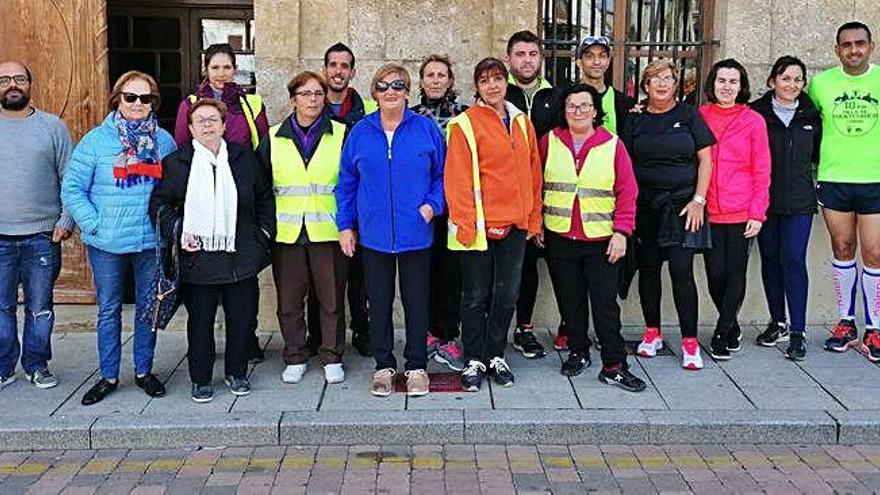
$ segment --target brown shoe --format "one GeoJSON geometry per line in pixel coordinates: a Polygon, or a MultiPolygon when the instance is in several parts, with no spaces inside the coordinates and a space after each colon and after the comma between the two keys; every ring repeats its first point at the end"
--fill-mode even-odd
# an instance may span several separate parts
{"type": "Polygon", "coordinates": [[[406,371],[405,374],[407,378],[407,395],[412,396],[422,396],[428,394],[429,390],[429,377],[426,371],[422,369],[406,371]]]}
{"type": "Polygon", "coordinates": [[[374,371],[371,388],[371,392],[374,396],[385,397],[390,395],[394,389],[393,381],[394,381],[395,370],[389,368],[374,371]]]}

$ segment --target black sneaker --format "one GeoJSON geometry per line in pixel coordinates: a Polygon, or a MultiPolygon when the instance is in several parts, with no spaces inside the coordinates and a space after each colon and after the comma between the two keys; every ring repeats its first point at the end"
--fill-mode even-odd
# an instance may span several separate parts
{"type": "Polygon", "coordinates": [[[193,401],[199,403],[203,403],[210,402],[214,397],[214,391],[213,387],[210,383],[206,384],[201,384],[193,383],[191,391],[191,397],[193,401]]]}
{"type": "Polygon", "coordinates": [[[482,362],[475,360],[470,360],[461,374],[460,382],[463,391],[472,392],[476,392],[480,390],[483,381],[486,375],[486,367],[482,362]]]}
{"type": "Polygon", "coordinates": [[[789,345],[785,353],[786,358],[795,361],[800,361],[805,359],[806,355],[806,351],[805,338],[803,332],[791,332],[789,345]]]}
{"type": "Polygon", "coordinates": [[[84,406],[92,405],[101,401],[118,388],[118,382],[111,382],[103,378],[102,378],[86,392],[81,401],[84,406]]]}
{"type": "Polygon", "coordinates": [[[790,333],[787,324],[780,322],[770,322],[767,326],[763,333],[758,336],[756,340],[757,344],[766,347],[774,347],[777,343],[789,341],[790,333]]]}
{"type": "Polygon", "coordinates": [[[361,330],[357,331],[353,331],[352,338],[352,344],[361,356],[368,357],[372,356],[371,355],[370,335],[368,330],[361,330]]]}
{"type": "Polygon", "coordinates": [[[521,353],[525,357],[531,359],[540,358],[545,356],[545,349],[537,340],[532,330],[533,325],[520,325],[514,330],[513,348],[521,353]]]}
{"type": "Polygon", "coordinates": [[[240,396],[244,396],[250,394],[251,390],[249,380],[245,377],[236,378],[230,375],[225,378],[225,384],[229,387],[230,391],[233,395],[240,396]]]}
{"type": "Polygon", "coordinates": [[[614,385],[631,392],[642,392],[646,387],[645,382],[631,373],[625,366],[618,366],[617,370],[608,370],[603,367],[598,376],[599,381],[605,384],[614,385]]]}
{"type": "Polygon", "coordinates": [[[712,339],[710,349],[710,355],[717,360],[729,360],[731,356],[730,351],[727,345],[727,339],[723,336],[716,333],[712,339]]]}
{"type": "Polygon", "coordinates": [[[880,330],[873,328],[866,328],[861,346],[861,351],[864,353],[868,360],[874,363],[880,362],[880,330]]]}
{"type": "Polygon", "coordinates": [[[738,352],[741,348],[742,332],[740,327],[738,323],[734,323],[728,332],[726,339],[727,349],[731,352],[738,352]]]}
{"type": "Polygon", "coordinates": [[[513,374],[504,359],[500,357],[494,357],[489,364],[489,373],[497,384],[502,387],[510,387],[514,385],[515,379],[513,374]]]}
{"type": "Polygon", "coordinates": [[[842,319],[832,328],[830,337],[825,342],[824,346],[825,350],[836,352],[844,352],[851,347],[858,345],[858,336],[855,324],[852,320],[842,319]]]}
{"type": "Polygon", "coordinates": [[[589,352],[582,354],[575,352],[570,352],[566,361],[562,365],[560,373],[566,376],[577,376],[587,367],[591,366],[591,361],[589,352]]]}
{"type": "Polygon", "coordinates": [[[154,398],[163,397],[166,393],[165,387],[159,379],[154,374],[147,374],[141,377],[135,376],[135,382],[138,387],[145,391],[147,395],[154,398]]]}

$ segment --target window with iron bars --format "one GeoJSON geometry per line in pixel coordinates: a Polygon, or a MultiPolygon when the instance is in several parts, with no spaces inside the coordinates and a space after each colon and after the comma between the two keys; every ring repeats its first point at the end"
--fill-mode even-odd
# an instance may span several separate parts
{"type": "Polygon", "coordinates": [[[700,102],[702,76],[712,64],[712,20],[714,12],[714,0],[541,0],[542,38],[545,56],[545,77],[558,87],[581,80],[575,61],[575,52],[579,41],[588,35],[609,37],[613,42],[612,63],[606,75],[606,83],[639,100],[644,96],[637,85],[641,72],[647,64],[658,58],[673,59],[679,68],[679,98],[694,103],[700,102]]]}

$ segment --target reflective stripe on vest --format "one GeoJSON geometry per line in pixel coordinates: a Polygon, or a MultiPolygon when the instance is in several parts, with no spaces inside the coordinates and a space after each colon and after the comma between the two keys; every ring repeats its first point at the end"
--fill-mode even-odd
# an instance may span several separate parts
{"type": "MultiPolygon", "coordinates": [[[[447,126],[447,142],[454,125],[458,125],[461,129],[471,153],[473,183],[474,187],[473,191],[476,213],[476,220],[475,224],[476,236],[474,243],[469,246],[461,245],[456,236],[459,227],[450,219],[448,225],[447,248],[454,251],[464,251],[469,250],[484,251],[488,249],[484,211],[480,180],[480,174],[476,140],[470,119],[465,112],[450,120],[447,126]]],[[[525,114],[520,114],[514,120],[518,123],[527,144],[529,141],[525,114]]]]}
{"type": "Polygon", "coordinates": [[[310,241],[315,242],[338,241],[338,232],[335,221],[336,209],[336,201],[333,191],[337,183],[345,128],[343,124],[333,121],[331,133],[322,135],[314,154],[307,168],[293,140],[289,138],[276,136],[281,124],[272,127],[269,134],[271,141],[270,145],[273,180],[273,189],[276,205],[277,242],[291,244],[297,242],[304,224],[310,241]]]}
{"type": "Polygon", "coordinates": [[[601,101],[602,108],[605,113],[603,127],[611,133],[613,134],[617,134],[617,124],[615,98],[614,88],[608,87],[605,94],[602,98],[602,103],[601,101]]]}
{"type": "MultiPolygon", "coordinates": [[[[252,94],[246,94],[240,101],[249,129],[253,148],[256,149],[259,143],[260,137],[255,123],[256,117],[262,110],[262,101],[260,96],[252,94]]],[[[190,95],[189,98],[190,103],[195,103],[198,99],[196,95],[190,95]]]]}
{"type": "Polygon", "coordinates": [[[579,199],[580,215],[586,237],[597,238],[610,236],[613,232],[613,214],[615,207],[614,183],[615,179],[614,163],[618,138],[614,136],[608,141],[590,149],[579,174],[576,173],[576,164],[570,149],[552,131],[548,135],[548,148],[544,174],[543,214],[545,227],[553,232],[564,233],[570,232],[575,198],[579,199]]]}

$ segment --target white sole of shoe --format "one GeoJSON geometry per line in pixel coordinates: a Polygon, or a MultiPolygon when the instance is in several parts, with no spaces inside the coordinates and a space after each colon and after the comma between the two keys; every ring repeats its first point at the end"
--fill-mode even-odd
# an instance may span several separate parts
{"type": "Polygon", "coordinates": [[[207,403],[212,401],[213,399],[213,395],[212,397],[205,399],[199,399],[192,397],[192,400],[197,403],[207,403]]]}
{"type": "Polygon", "coordinates": [[[391,391],[386,392],[382,392],[374,390],[371,390],[371,394],[374,396],[379,397],[386,397],[391,395],[391,391]]]}
{"type": "Polygon", "coordinates": [[[41,389],[50,389],[56,387],[58,384],[58,382],[48,383],[49,384],[43,383],[37,383],[33,381],[31,376],[28,376],[28,379],[36,388],[41,389]]]}

